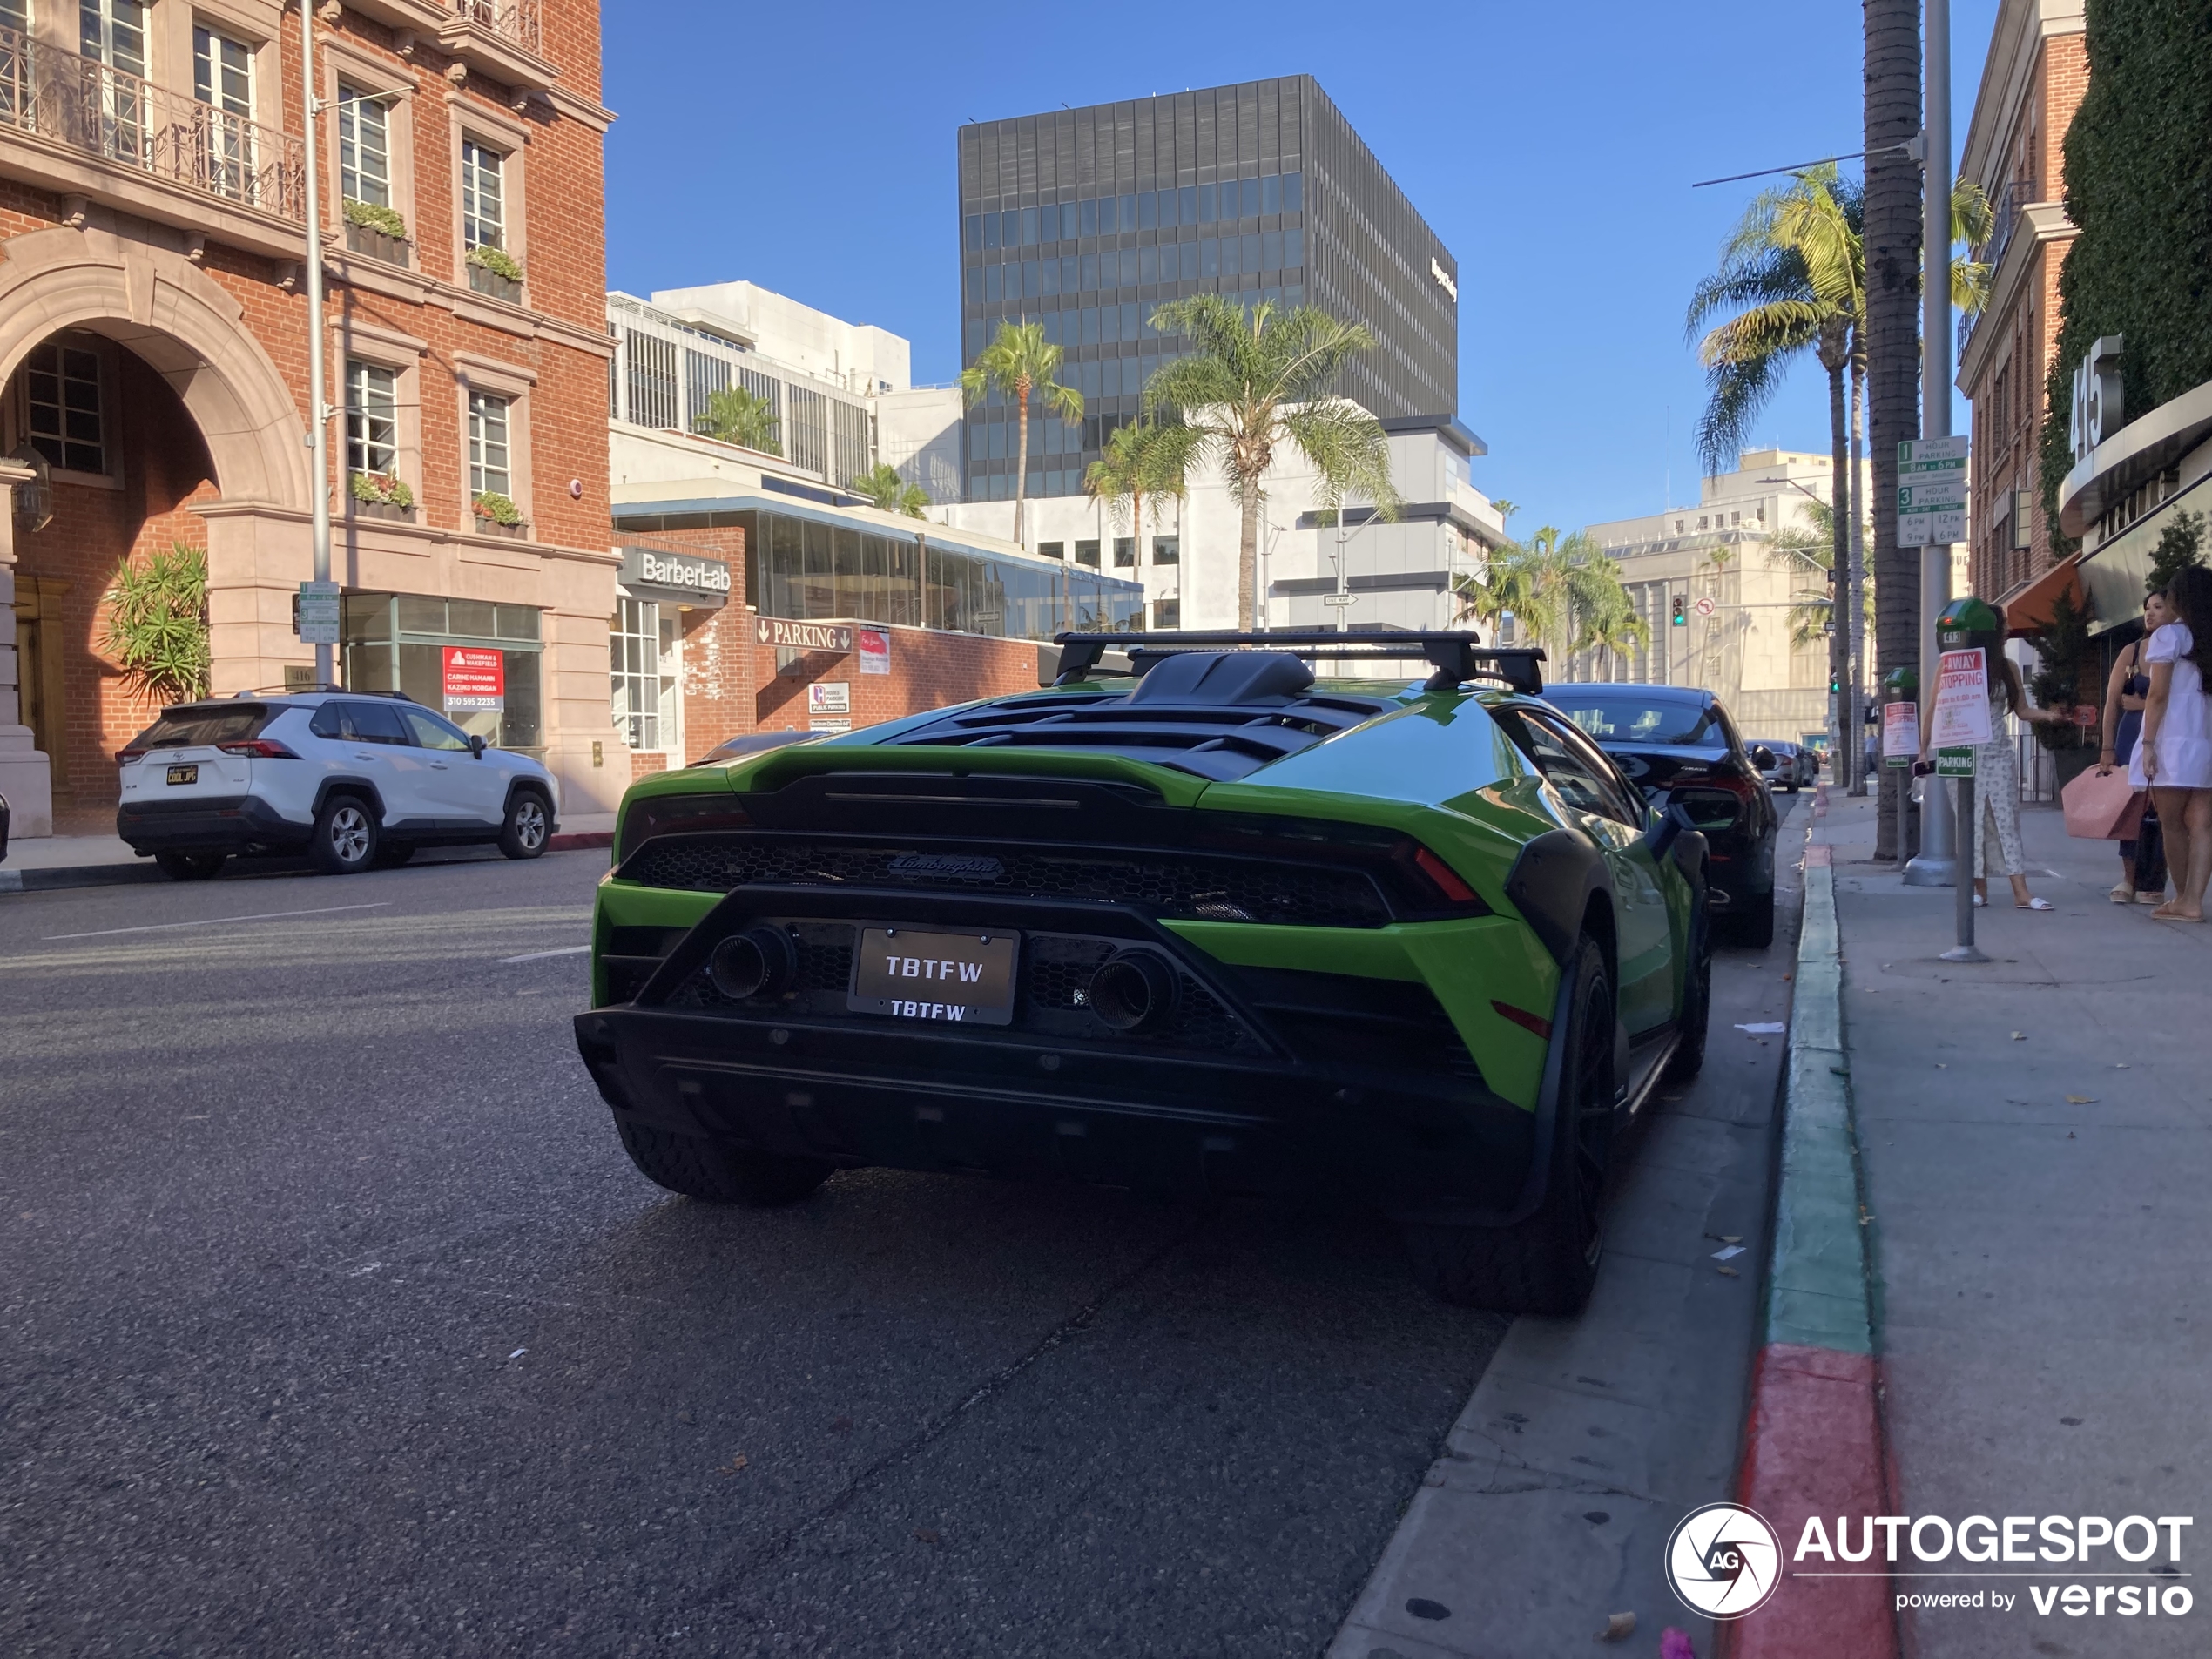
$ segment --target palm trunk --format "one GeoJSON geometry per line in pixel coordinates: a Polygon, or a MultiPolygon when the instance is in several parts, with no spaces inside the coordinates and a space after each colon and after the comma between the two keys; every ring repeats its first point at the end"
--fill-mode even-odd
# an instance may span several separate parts
{"type": "MultiPolygon", "coordinates": [[[[1846,586],[1847,617],[1850,640],[1849,676],[1844,683],[1850,699],[1855,755],[1864,753],[1864,694],[1870,679],[1865,645],[1865,607],[1864,486],[1858,465],[1863,448],[1862,407],[1864,394],[1864,366],[1855,358],[1851,370],[1850,462],[1850,567],[1846,586]]],[[[1868,793],[1869,779],[1855,770],[1850,793],[1861,797],[1868,793]]]]}
{"type": "Polygon", "coordinates": [[[1835,779],[1846,784],[1858,772],[1851,745],[1855,735],[1850,725],[1850,634],[1844,613],[1849,557],[1850,490],[1848,472],[1849,421],[1845,386],[1846,365],[1840,362],[1828,370],[1830,414],[1831,427],[1831,491],[1832,544],[1831,574],[1830,648],[1831,679],[1836,687],[1831,707],[1831,742],[1835,779]]]}
{"type": "MultiPolygon", "coordinates": [[[[1921,175],[1903,146],[1920,131],[1920,7],[1917,0],[1864,0],[1865,96],[1864,139],[1867,155],[1864,231],[1867,280],[1868,402],[1878,653],[1892,666],[1918,663],[1919,589],[1917,559],[1898,546],[1896,516],[1897,461],[1900,442],[1917,436],[1919,396],[1919,282],[1921,237],[1921,175]]],[[[1876,858],[1886,860],[1908,856],[1913,850],[1902,811],[1901,769],[1885,767],[1881,777],[1876,858]]]]}
{"type": "Polygon", "coordinates": [[[1256,585],[1258,533],[1259,489],[1257,476],[1239,479],[1241,517],[1238,597],[1238,628],[1250,631],[1256,627],[1256,585]]]}
{"type": "Polygon", "coordinates": [[[1016,404],[1018,425],[1017,445],[1017,472],[1015,495],[1014,541],[1026,550],[1025,524],[1025,509],[1027,461],[1028,444],[1028,413],[1029,387],[1024,382],[1017,385],[1016,404]]]}

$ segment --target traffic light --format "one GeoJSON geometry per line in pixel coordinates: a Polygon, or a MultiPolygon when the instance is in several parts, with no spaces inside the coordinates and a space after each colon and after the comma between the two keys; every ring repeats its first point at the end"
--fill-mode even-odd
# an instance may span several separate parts
{"type": "Polygon", "coordinates": [[[1829,691],[1831,696],[1838,694],[1840,691],[1839,677],[1831,671],[1829,691]]]}
{"type": "Polygon", "coordinates": [[[1672,598],[1672,626],[1683,627],[1687,625],[1687,601],[1685,596],[1676,595],[1672,598]]]}

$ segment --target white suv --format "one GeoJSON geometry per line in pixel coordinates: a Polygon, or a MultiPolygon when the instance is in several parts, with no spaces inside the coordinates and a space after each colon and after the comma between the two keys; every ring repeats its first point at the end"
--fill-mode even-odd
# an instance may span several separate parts
{"type": "Polygon", "coordinates": [[[234,854],[307,852],[326,873],[345,873],[405,861],[421,846],[496,842],[509,859],[537,858],[556,827],[557,788],[546,767],[524,754],[491,748],[430,711],[397,694],[329,691],[287,695],[253,694],[173,706],[117,755],[122,782],[117,833],[175,880],[206,880],[234,854]]]}

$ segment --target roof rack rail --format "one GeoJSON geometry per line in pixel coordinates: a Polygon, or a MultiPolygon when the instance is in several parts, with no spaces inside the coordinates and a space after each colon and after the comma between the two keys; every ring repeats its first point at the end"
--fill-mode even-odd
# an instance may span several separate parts
{"type": "Polygon", "coordinates": [[[1163,657],[1183,651],[1232,649],[1275,649],[1304,658],[1376,661],[1420,656],[1437,670],[1424,685],[1427,691],[1450,691],[1475,678],[1499,680],[1522,695],[1541,696],[1544,688],[1541,665],[1548,659],[1541,647],[1482,647],[1480,635],[1470,631],[1367,630],[1341,632],[1306,631],[1061,633],[1053,641],[1062,649],[1056,685],[1083,678],[1111,647],[1125,648],[1138,672],[1163,657]]]}
{"type": "MultiPolygon", "coordinates": [[[[246,689],[229,695],[233,698],[327,693],[342,693],[354,696],[380,698],[413,702],[416,701],[402,691],[385,690],[357,690],[333,683],[320,682],[310,684],[246,689]]],[[[199,701],[226,700],[218,694],[199,701]]]]}

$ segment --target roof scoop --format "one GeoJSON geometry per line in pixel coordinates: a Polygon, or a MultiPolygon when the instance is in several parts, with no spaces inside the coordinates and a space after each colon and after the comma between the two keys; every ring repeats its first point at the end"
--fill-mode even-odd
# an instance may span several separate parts
{"type": "Polygon", "coordinates": [[[1143,678],[1127,700],[1132,704],[1170,702],[1184,705],[1259,705],[1299,696],[1315,683],[1312,668],[1294,655],[1278,651],[1169,651],[1140,653],[1137,664],[1143,678]]]}

